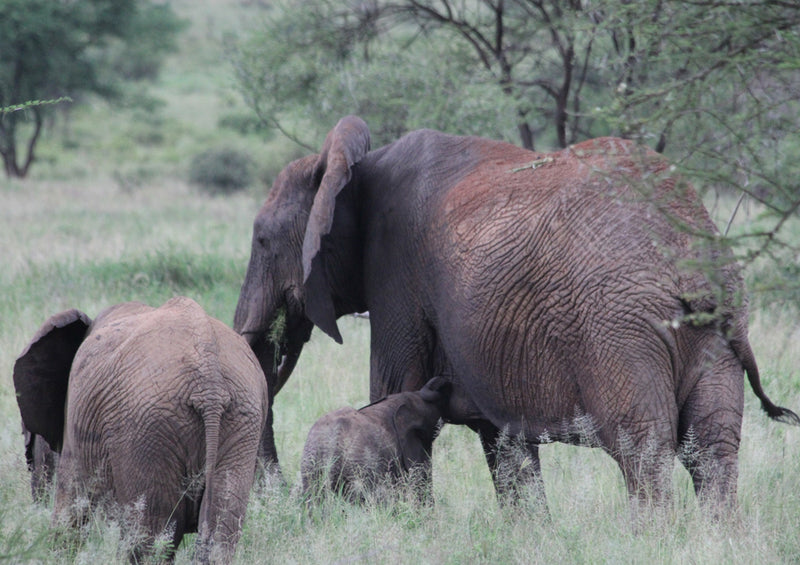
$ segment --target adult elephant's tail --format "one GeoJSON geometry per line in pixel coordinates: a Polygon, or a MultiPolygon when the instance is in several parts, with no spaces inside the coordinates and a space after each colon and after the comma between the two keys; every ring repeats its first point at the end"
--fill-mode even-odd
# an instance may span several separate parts
{"type": "Polygon", "coordinates": [[[735,353],[739,359],[747,375],[748,380],[752,389],[761,402],[762,408],[768,415],[772,419],[782,423],[793,425],[800,426],[800,417],[793,410],[775,405],[769,398],[764,391],[761,385],[760,377],[754,354],[746,337],[738,336],[731,340],[731,345],[735,353]]]}

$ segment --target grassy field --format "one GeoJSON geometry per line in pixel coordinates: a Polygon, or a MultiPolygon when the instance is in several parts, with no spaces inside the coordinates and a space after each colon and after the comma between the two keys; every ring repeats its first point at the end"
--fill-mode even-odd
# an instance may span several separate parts
{"type": "MultiPolygon", "coordinates": [[[[172,3],[193,23],[155,92],[165,105],[158,114],[141,121],[135,111],[116,112],[102,104],[74,110],[68,132],[47,140],[31,181],[0,181],[0,491],[0,561],[31,563],[125,563],[124,549],[130,542],[120,524],[99,518],[88,526],[84,541],[65,546],[54,543],[49,523],[50,508],[31,503],[19,418],[11,380],[13,362],[40,324],[51,314],[74,306],[93,316],[110,304],[133,299],[156,305],[179,293],[194,298],[211,314],[230,324],[247,262],[252,221],[264,195],[263,187],[225,198],[204,196],[181,181],[192,153],[220,143],[247,148],[263,169],[263,177],[296,151],[287,143],[239,137],[215,127],[221,113],[242,111],[231,92],[219,40],[239,23],[244,3],[181,0],[172,3]]],[[[434,447],[434,507],[421,509],[401,503],[393,509],[332,505],[324,514],[308,516],[290,490],[297,481],[301,449],[308,429],[320,414],[344,405],[360,406],[368,401],[368,322],[348,317],[340,322],[345,344],[341,346],[315,332],[293,376],[276,400],[275,428],[278,451],[288,486],[267,485],[252,496],[237,563],[711,563],[800,563],[800,431],[768,421],[747,388],[739,484],[741,519],[735,524],[712,523],[700,513],[686,472],[675,463],[675,504],[663,519],[635,533],[630,526],[622,477],[614,462],[601,451],[560,445],[545,446],[540,450],[551,518],[548,522],[525,510],[499,509],[476,436],[464,428],[446,427],[434,447]]],[[[800,411],[800,322],[796,305],[770,306],[759,301],[751,316],[751,340],[762,370],[765,389],[776,402],[800,411]]],[[[183,543],[176,562],[190,562],[192,543],[183,543]]],[[[756,213],[740,216],[740,222],[755,221],[756,213]]],[[[800,231],[788,235],[800,244],[800,231]]]]}
{"type": "MultiPolygon", "coordinates": [[[[552,444],[541,449],[552,521],[543,523],[533,513],[498,509],[476,437],[467,430],[446,426],[434,449],[436,507],[419,509],[403,504],[392,510],[341,505],[322,516],[308,517],[290,491],[296,480],[303,441],[310,425],[322,413],[343,405],[360,405],[368,401],[368,322],[349,318],[341,321],[346,345],[340,347],[322,335],[314,335],[295,373],[276,401],[275,432],[288,487],[267,488],[253,497],[237,557],[241,563],[374,563],[656,562],[703,563],[793,562],[800,558],[800,432],[768,421],[758,408],[752,394],[747,395],[740,477],[741,525],[710,524],[699,512],[685,470],[675,466],[676,505],[664,522],[637,534],[630,530],[621,475],[609,457],[597,450],[552,444]]],[[[49,539],[49,509],[31,504],[11,375],[14,359],[47,315],[74,306],[93,316],[108,304],[135,299],[156,305],[176,294],[188,294],[225,322],[230,324],[249,251],[250,224],[262,196],[249,193],[223,198],[202,196],[178,181],[153,182],[133,192],[122,192],[111,180],[90,182],[44,181],[2,186],[0,220],[3,271],[0,275],[0,514],[0,560],[49,562],[92,562],[124,560],[118,553],[127,542],[118,524],[96,520],[82,545],[61,548],[49,539]]],[[[800,349],[795,344],[800,324],[785,310],[759,309],[752,316],[751,337],[763,371],[766,389],[776,401],[800,408],[800,349]]],[[[190,560],[190,549],[184,544],[177,562],[190,560]]]]}

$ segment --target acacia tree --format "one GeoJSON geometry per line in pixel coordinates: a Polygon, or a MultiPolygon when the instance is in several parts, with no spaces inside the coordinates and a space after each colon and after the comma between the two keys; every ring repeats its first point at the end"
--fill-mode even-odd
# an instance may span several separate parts
{"type": "Polygon", "coordinates": [[[758,290],[775,285],[775,279],[764,281],[763,272],[777,269],[782,272],[780,287],[798,275],[785,269],[795,264],[798,250],[782,237],[781,232],[800,207],[798,179],[800,151],[800,4],[781,0],[736,1],[702,0],[665,1],[650,0],[634,3],[621,3],[604,21],[614,40],[618,81],[613,97],[602,107],[603,116],[617,134],[636,139],[666,153],[699,187],[740,193],[740,204],[745,198],[761,203],[767,213],[756,223],[729,232],[733,215],[723,227],[726,236],[737,239],[738,258],[749,264],[768,257],[770,265],[762,269],[755,286],[758,290]]]}
{"type": "MultiPolygon", "coordinates": [[[[708,91],[726,82],[721,75],[728,69],[755,64],[768,72],[793,64],[790,52],[798,47],[800,5],[784,0],[643,0],[637,3],[624,0],[382,0],[339,2],[328,0],[294,0],[271,8],[265,22],[241,47],[237,59],[243,89],[250,102],[272,121],[278,121],[282,113],[315,103],[329,78],[347,68],[369,65],[388,51],[395,54],[390,73],[423,81],[418,68],[432,59],[437,69],[428,80],[449,80],[457,84],[492,83],[504,99],[501,107],[513,106],[519,144],[533,149],[538,135],[561,147],[592,135],[613,132],[630,135],[656,111],[663,127],[654,146],[663,152],[669,130],[699,102],[691,93],[708,91]],[[402,56],[413,49],[415,57],[402,56]]],[[[357,102],[373,92],[353,92],[350,97],[357,102]]]]}
{"type": "Polygon", "coordinates": [[[667,154],[700,190],[734,191],[762,203],[769,214],[753,227],[726,235],[739,237],[740,258],[751,263],[767,256],[774,265],[793,265],[799,252],[780,237],[787,222],[800,208],[800,141],[800,3],[788,0],[468,0],[289,0],[269,8],[264,24],[239,45],[236,60],[242,92],[261,117],[314,147],[331,124],[346,113],[360,113],[376,132],[374,143],[385,143],[415,127],[432,127],[455,133],[473,133],[512,140],[526,147],[563,146],[588,138],[608,134],[631,138],[667,154]]]}
{"type": "MultiPolygon", "coordinates": [[[[117,81],[129,74],[130,62],[148,60],[151,69],[157,66],[158,59],[172,44],[174,36],[181,24],[168,5],[132,0],[82,0],[78,2],[57,2],[50,0],[0,0],[0,107],[16,106],[30,100],[70,98],[77,101],[90,92],[109,98],[119,94],[117,81]],[[109,57],[109,51],[122,44],[134,45],[119,57],[109,57]]],[[[35,148],[43,129],[46,116],[55,108],[50,105],[33,104],[16,111],[0,113],[0,149],[6,174],[10,177],[25,177],[35,157],[35,148]]]]}
{"type": "Polygon", "coordinates": [[[439,35],[409,34],[409,30],[390,31],[369,7],[352,7],[338,2],[324,1],[274,3],[266,10],[263,22],[241,41],[230,46],[241,90],[247,102],[265,123],[280,130],[300,145],[312,150],[327,132],[331,119],[349,113],[357,113],[369,122],[374,143],[387,143],[410,129],[432,127],[461,134],[480,134],[511,139],[516,138],[514,102],[479,68],[474,68],[465,44],[452,42],[439,35]]]}
{"type": "MultiPolygon", "coordinates": [[[[556,142],[564,147],[586,133],[582,125],[581,95],[584,85],[593,80],[590,62],[597,33],[597,22],[584,14],[578,1],[545,0],[536,2],[477,0],[468,2],[436,1],[408,1],[334,2],[330,0],[292,1],[271,9],[263,25],[239,49],[236,58],[243,90],[250,103],[273,124],[288,110],[307,103],[321,92],[320,88],[332,74],[380,67],[386,69],[399,87],[401,82],[425,83],[424,92],[462,101],[470,94],[469,104],[499,119],[502,132],[512,125],[522,146],[533,149],[537,135],[555,132],[556,142]]],[[[462,132],[464,120],[449,120],[439,114],[426,125],[440,128],[443,122],[454,122],[456,132],[462,132]]],[[[391,92],[395,101],[410,90],[404,88],[391,92]]],[[[359,100],[376,89],[351,96],[359,100]]],[[[428,97],[427,101],[437,105],[441,99],[428,97]]],[[[389,84],[382,82],[384,96],[389,84]]]]}

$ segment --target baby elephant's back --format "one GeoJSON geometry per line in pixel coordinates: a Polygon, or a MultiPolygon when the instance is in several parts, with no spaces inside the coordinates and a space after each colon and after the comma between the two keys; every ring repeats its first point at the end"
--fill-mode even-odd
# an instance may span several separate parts
{"type": "Polygon", "coordinates": [[[345,483],[379,478],[387,474],[397,474],[400,453],[396,440],[385,425],[368,418],[361,412],[350,407],[346,407],[331,412],[321,417],[311,428],[305,445],[301,463],[301,472],[304,489],[308,490],[312,482],[326,475],[330,476],[331,486],[335,489],[345,483]]]}

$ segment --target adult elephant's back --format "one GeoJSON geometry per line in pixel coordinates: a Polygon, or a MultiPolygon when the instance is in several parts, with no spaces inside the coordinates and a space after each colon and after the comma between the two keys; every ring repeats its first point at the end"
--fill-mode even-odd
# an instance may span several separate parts
{"type": "Polygon", "coordinates": [[[629,419],[645,418],[665,421],[666,432],[677,441],[680,408],[674,392],[691,388],[701,374],[689,369],[697,361],[680,341],[706,342],[705,331],[696,336],[699,315],[709,316],[701,323],[720,328],[730,327],[732,318],[746,316],[740,277],[728,252],[715,246],[717,230],[693,189],[674,177],[662,157],[619,139],[598,139],[550,155],[533,154],[497,145],[487,150],[485,162],[441,197],[432,248],[441,255],[437,264],[439,336],[453,369],[465,382],[481,412],[497,427],[568,441],[579,438],[574,423],[576,414],[590,414],[597,422],[600,442],[609,446],[617,442],[620,425],[638,427],[629,419]]]}

